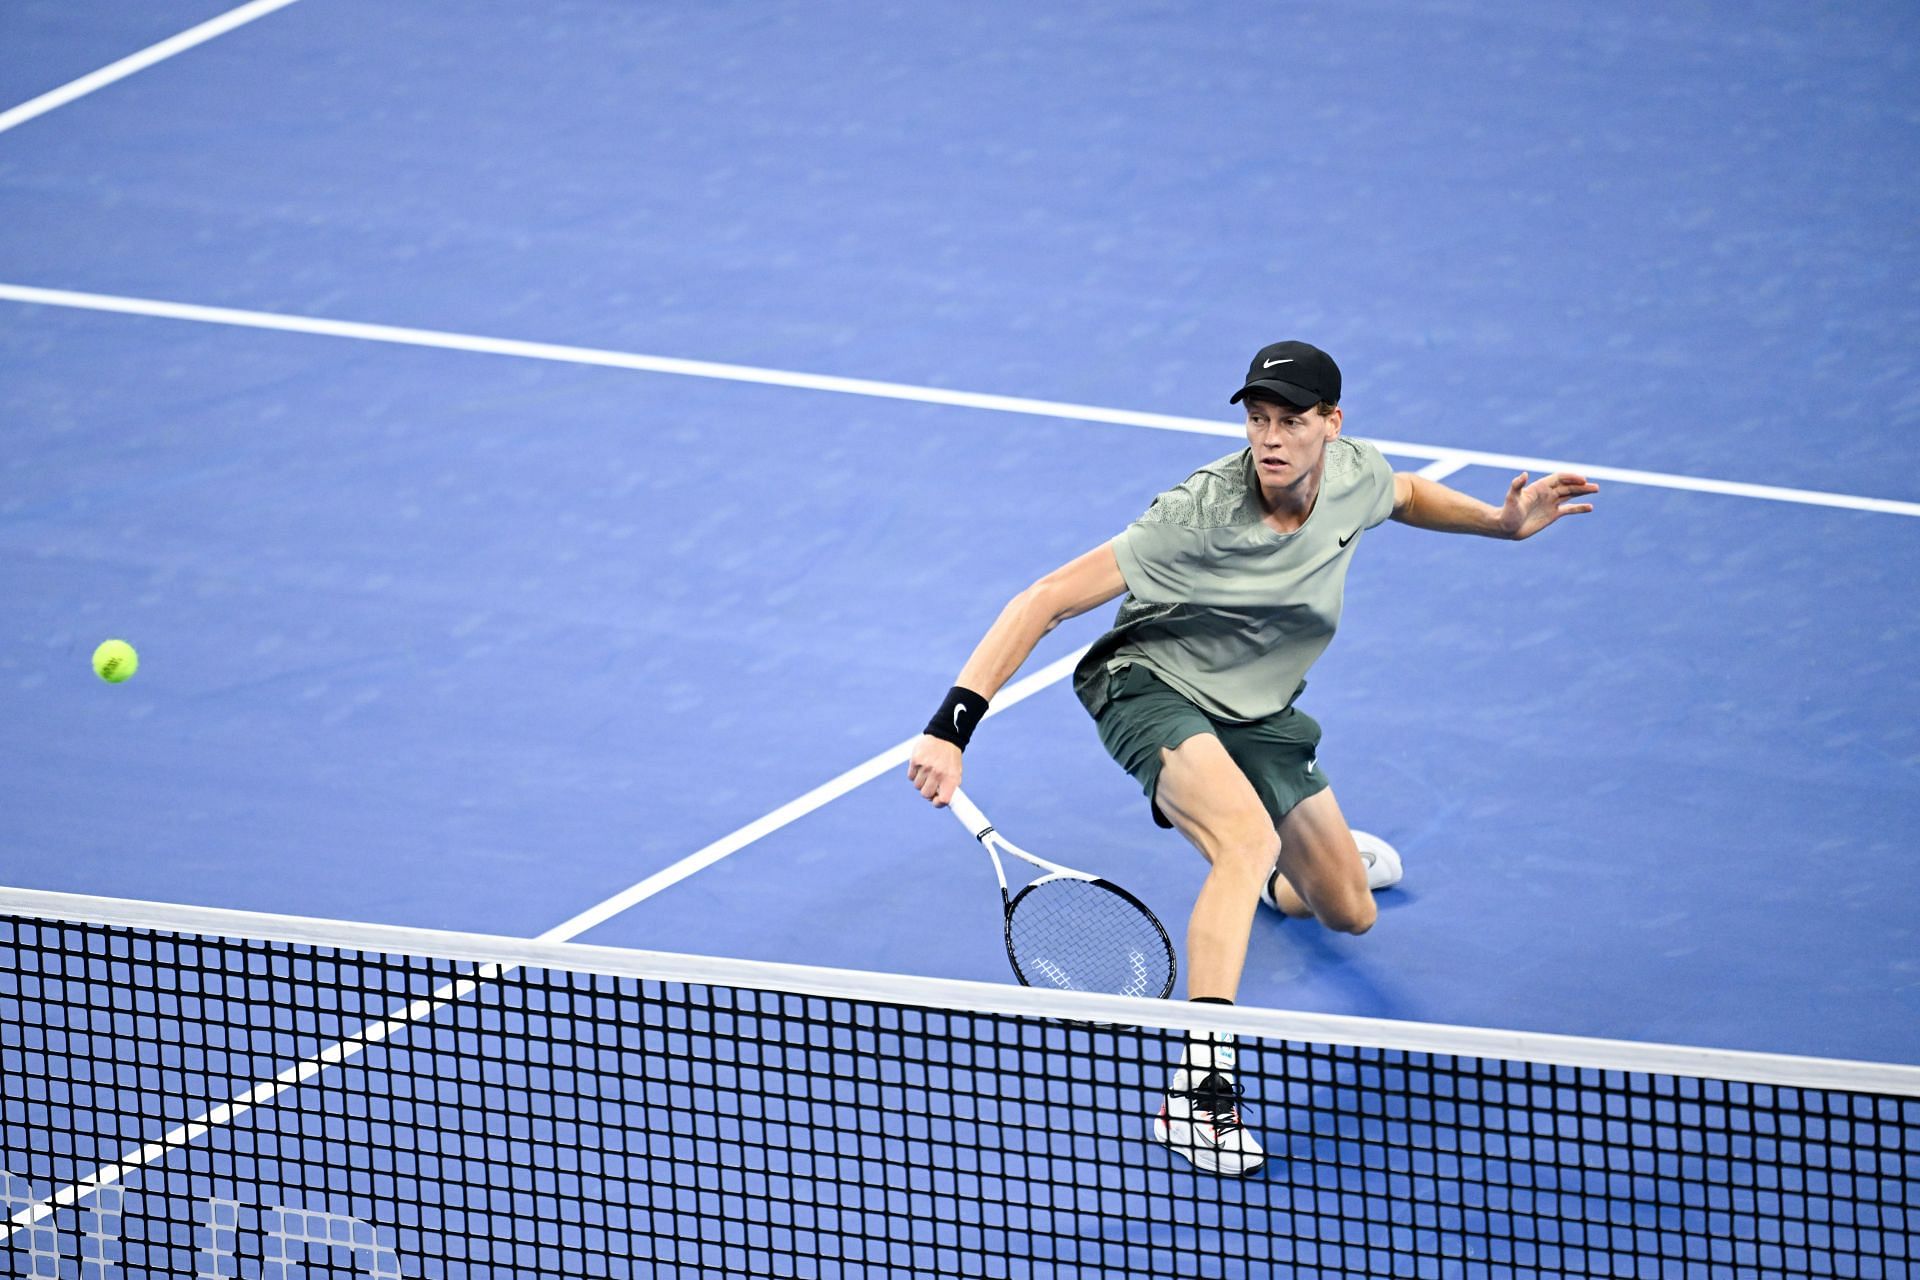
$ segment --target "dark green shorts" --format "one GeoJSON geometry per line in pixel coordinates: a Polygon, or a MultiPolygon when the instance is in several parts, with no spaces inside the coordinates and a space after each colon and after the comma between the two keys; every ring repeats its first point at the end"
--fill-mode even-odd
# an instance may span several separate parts
{"type": "MultiPolygon", "coordinates": [[[[1323,732],[1317,721],[1293,707],[1258,722],[1235,722],[1214,719],[1137,663],[1109,677],[1108,703],[1095,720],[1101,740],[1114,759],[1139,782],[1152,803],[1162,765],[1161,748],[1174,748],[1198,733],[1213,733],[1255,788],[1275,824],[1298,803],[1330,785],[1314,757],[1323,732]]],[[[1154,821],[1163,827],[1172,827],[1156,804],[1151,804],[1154,821]]]]}

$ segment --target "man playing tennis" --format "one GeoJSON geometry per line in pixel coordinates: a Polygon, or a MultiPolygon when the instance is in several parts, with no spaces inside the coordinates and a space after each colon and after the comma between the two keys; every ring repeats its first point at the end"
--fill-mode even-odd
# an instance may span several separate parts
{"type": "MultiPolygon", "coordinates": [[[[1363,532],[1390,518],[1424,529],[1524,540],[1566,515],[1592,511],[1592,504],[1568,502],[1599,487],[1565,472],[1529,484],[1523,472],[1496,508],[1421,476],[1394,472],[1374,445],[1341,437],[1341,373],[1326,352],[1291,340],[1262,348],[1230,403],[1244,403],[1249,447],[1210,464],[1156,498],[1144,515],[1112,540],[1042,577],[1010,601],[974,651],[910,757],[909,779],[935,806],[946,806],[961,781],[963,749],[993,697],[1055,625],[1127,593],[1112,627],[1077,665],[1074,686],[1110,754],[1143,786],[1156,822],[1178,829],[1211,864],[1190,916],[1187,938],[1188,994],[1196,1002],[1231,1003],[1237,991],[1254,915],[1260,902],[1341,932],[1364,934],[1377,918],[1371,892],[1399,881],[1400,858],[1384,840],[1351,831],[1315,758],[1321,726],[1294,705],[1309,667],[1326,648],[1339,624],[1346,571],[1363,532]]],[[[1196,1032],[1173,1076],[1154,1136],[1203,1170],[1234,1175],[1250,1173],[1264,1161],[1264,1151],[1240,1120],[1231,1040],[1196,1032]]]]}

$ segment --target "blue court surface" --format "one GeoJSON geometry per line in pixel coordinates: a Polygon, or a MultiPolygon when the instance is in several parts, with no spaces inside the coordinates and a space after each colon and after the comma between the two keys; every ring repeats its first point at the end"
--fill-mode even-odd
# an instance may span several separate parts
{"type": "MultiPolygon", "coordinates": [[[[8,880],[35,887],[526,935],[544,932],[912,736],[1002,603],[1037,575],[1120,530],[1161,489],[1234,446],[1230,392],[1251,349],[1278,336],[1309,336],[1343,361],[1349,433],[1388,441],[1906,502],[1920,499],[1915,297],[1916,19],[1907,6],[1777,7],[1263,6],[394,6],[303,0],[0,133],[0,283],[107,300],[0,304],[0,665],[8,880]],[[318,318],[1157,413],[1216,425],[1226,436],[260,327],[276,317],[318,318]],[[133,640],[144,665],[125,687],[96,682],[86,657],[108,635],[133,640]],[[239,324],[99,308],[151,303],[235,309],[239,324]]],[[[1915,828],[1920,825],[1920,522],[1913,515],[1603,480],[1598,511],[1516,547],[1384,525],[1356,559],[1342,631],[1301,702],[1328,727],[1323,759],[1350,818],[1401,847],[1409,873],[1364,939],[1262,919],[1243,996],[1259,1005],[1895,1061],[1920,1060],[1915,828]]],[[[990,869],[891,769],[593,928],[584,940],[946,976],[1004,978],[990,869]]],[[[1203,864],[1156,827],[1062,681],[993,719],[968,757],[970,792],[1021,842],[1104,871],[1182,921],[1203,864]]],[[[0,83],[21,102],[222,11],[216,4],[9,5],[0,83]]],[[[1106,608],[1050,636],[1029,673],[1098,635],[1106,608]]],[[[1449,482],[1497,499],[1513,469],[1474,464],[1449,482]]]]}
{"type": "MultiPolygon", "coordinates": [[[[1350,820],[1399,846],[1408,874],[1362,939],[1263,916],[1241,990],[1246,1005],[1914,1064],[1920,1061],[1920,185],[1920,14],[1909,4],[983,4],[398,4],[300,0],[0,130],[0,881],[33,888],[535,937],[605,903],[583,942],[1008,982],[991,868],[953,822],[872,761],[913,737],[1005,600],[1045,571],[1112,536],[1188,471],[1238,447],[1230,395],[1255,348],[1300,336],[1340,359],[1347,430],[1494,502],[1518,469],[1562,463],[1599,479],[1598,510],[1516,546],[1382,525],[1355,559],[1341,632],[1300,702],[1328,729],[1321,757],[1350,820]],[[95,680],[87,656],[110,635],[139,647],[140,673],[121,687],[95,680]]],[[[1015,841],[1125,883],[1179,928],[1204,867],[1178,836],[1157,829],[1056,669],[984,726],[967,756],[967,789],[1015,841]]],[[[223,3],[16,0],[0,9],[0,112],[227,11],[223,3]]],[[[1050,635],[1022,673],[1039,673],[1102,633],[1107,607],[1050,635]]]]}

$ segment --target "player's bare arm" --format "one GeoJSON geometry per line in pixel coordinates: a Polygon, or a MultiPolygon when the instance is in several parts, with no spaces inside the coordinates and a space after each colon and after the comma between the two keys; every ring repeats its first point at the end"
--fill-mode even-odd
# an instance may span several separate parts
{"type": "MultiPolygon", "coordinates": [[[[972,653],[955,682],[957,688],[971,690],[983,700],[993,698],[1032,653],[1040,640],[1061,622],[1113,600],[1127,589],[1112,546],[1104,543],[1034,582],[1010,601],[972,653]]],[[[908,770],[910,783],[939,808],[947,805],[961,781],[962,747],[954,742],[924,733],[916,742],[908,770]]],[[[976,715],[984,713],[984,706],[974,709],[976,715]]]]}
{"type": "Polygon", "coordinates": [[[1417,474],[1401,472],[1394,475],[1394,505],[1390,518],[1417,528],[1517,540],[1530,537],[1563,516],[1593,512],[1593,504],[1571,500],[1598,492],[1599,486],[1578,475],[1562,471],[1529,484],[1525,471],[1513,479],[1502,506],[1496,507],[1417,474]]]}

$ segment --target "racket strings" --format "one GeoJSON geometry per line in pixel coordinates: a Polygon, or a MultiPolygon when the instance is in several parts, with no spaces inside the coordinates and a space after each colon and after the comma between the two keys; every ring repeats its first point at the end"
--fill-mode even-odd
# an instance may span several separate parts
{"type": "Polygon", "coordinates": [[[1029,985],[1142,997],[1163,997],[1171,988],[1175,963],[1167,936],[1149,914],[1116,889],[1103,883],[1064,877],[1044,879],[1028,886],[1015,902],[1008,923],[1008,947],[1017,971],[1029,985]]]}

